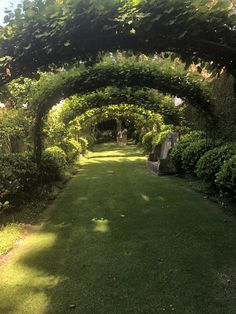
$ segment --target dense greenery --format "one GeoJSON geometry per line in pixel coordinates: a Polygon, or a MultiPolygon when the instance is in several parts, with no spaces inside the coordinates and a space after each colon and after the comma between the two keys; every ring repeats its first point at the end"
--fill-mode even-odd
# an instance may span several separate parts
{"type": "Polygon", "coordinates": [[[16,205],[16,200],[23,200],[26,195],[30,195],[37,192],[37,189],[43,184],[50,184],[61,177],[63,167],[65,166],[62,153],[51,149],[43,153],[41,162],[39,168],[33,158],[32,154],[28,153],[20,153],[1,155],[0,158],[0,212],[7,209],[10,206],[16,205]]]}
{"type": "Polygon", "coordinates": [[[64,64],[73,61],[87,60],[98,55],[98,52],[113,51],[118,49],[149,53],[173,51],[179,54],[185,60],[198,61],[213,61],[213,67],[226,66],[228,70],[235,74],[236,64],[235,54],[236,38],[235,32],[236,18],[233,10],[234,6],[230,0],[205,1],[193,0],[153,0],[149,1],[141,0],[102,0],[98,1],[88,0],[36,0],[30,1],[24,0],[15,11],[8,10],[5,18],[6,26],[1,26],[0,33],[1,46],[0,53],[2,68],[1,72],[2,82],[6,81],[5,66],[11,67],[12,77],[34,72],[41,66],[64,64]]]}
{"type": "Polygon", "coordinates": [[[236,152],[236,148],[235,144],[230,143],[230,144],[223,145],[212,149],[213,150],[210,150],[200,158],[196,166],[196,172],[199,177],[206,181],[210,181],[213,185],[215,182],[216,176],[217,174],[220,170],[224,162],[225,161],[230,159],[236,152]]]}
{"type": "Polygon", "coordinates": [[[32,132],[31,119],[27,115],[24,109],[0,109],[0,149],[2,153],[6,153],[22,151],[28,150],[29,147],[32,143],[32,132]]]}
{"type": "Polygon", "coordinates": [[[157,88],[163,92],[178,96],[190,103],[191,105],[196,106],[204,111],[210,119],[214,121],[212,117],[212,96],[207,86],[199,75],[192,75],[184,69],[181,63],[174,66],[170,58],[161,59],[147,59],[143,60],[135,57],[127,58],[118,55],[118,59],[108,58],[104,61],[92,67],[86,69],[82,68],[76,68],[66,72],[60,72],[56,75],[49,75],[48,79],[44,79],[39,82],[37,91],[31,101],[31,108],[36,110],[35,131],[35,153],[39,161],[42,148],[41,135],[42,119],[49,109],[63,98],[70,96],[79,92],[83,94],[93,90],[111,85],[120,87],[135,86],[153,88],[157,88]]]}
{"type": "Polygon", "coordinates": [[[136,128],[152,129],[154,128],[158,131],[160,130],[163,123],[163,119],[160,115],[148,110],[138,107],[134,105],[126,104],[122,104],[118,105],[114,105],[104,106],[100,108],[91,109],[76,118],[77,122],[85,128],[89,128],[90,129],[94,127],[99,123],[106,120],[123,118],[126,120],[132,120],[136,128]]]}
{"type": "Polygon", "coordinates": [[[182,137],[172,150],[171,156],[176,166],[177,172],[181,174],[187,173],[197,177],[205,182],[209,185],[210,189],[209,191],[220,197],[226,196],[230,201],[235,200],[236,195],[235,184],[235,164],[236,144],[231,142],[226,144],[219,140],[214,142],[204,139],[204,134],[200,132],[192,132],[182,137]]]}
{"type": "Polygon", "coordinates": [[[106,105],[119,104],[133,104],[140,107],[156,112],[163,116],[165,123],[179,125],[181,120],[181,112],[175,105],[172,97],[163,94],[154,89],[144,88],[130,88],[128,87],[120,88],[113,86],[108,86],[110,87],[99,89],[86,95],[75,95],[65,100],[61,114],[65,122],[68,122],[84,112],[89,109],[101,107],[106,105]]]}
{"type": "Polygon", "coordinates": [[[181,157],[182,161],[182,166],[185,172],[190,174],[195,175],[195,171],[196,165],[198,161],[205,152],[210,149],[210,145],[208,144],[207,143],[205,139],[201,139],[203,140],[196,141],[189,143],[188,144],[186,148],[184,150],[181,157]]]}
{"type": "Polygon", "coordinates": [[[225,160],[225,161],[219,172],[216,175],[216,184],[220,189],[223,195],[227,195],[229,197],[234,199],[234,202],[236,199],[236,155],[235,155],[228,160],[225,160]]]}

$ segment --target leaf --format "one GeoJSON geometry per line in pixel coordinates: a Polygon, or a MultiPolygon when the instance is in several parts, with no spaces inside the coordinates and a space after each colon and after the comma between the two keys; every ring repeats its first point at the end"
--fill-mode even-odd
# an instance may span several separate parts
{"type": "Polygon", "coordinates": [[[159,21],[159,20],[162,16],[162,14],[158,14],[156,17],[151,20],[151,22],[155,22],[159,21]]]}
{"type": "Polygon", "coordinates": [[[35,37],[39,39],[39,38],[46,37],[50,35],[48,32],[46,32],[44,33],[35,35],[35,37]]]}
{"type": "Polygon", "coordinates": [[[172,7],[168,10],[166,10],[163,12],[169,14],[173,12],[174,8],[175,7],[172,7]]]}
{"type": "Polygon", "coordinates": [[[189,32],[187,30],[183,32],[178,38],[179,39],[183,39],[181,38],[185,37],[185,35],[189,32]]]}
{"type": "Polygon", "coordinates": [[[30,49],[31,47],[31,43],[29,43],[29,45],[23,48],[26,50],[30,49]]]}
{"type": "Polygon", "coordinates": [[[68,41],[64,43],[64,46],[67,47],[71,45],[72,44],[68,41]]]}

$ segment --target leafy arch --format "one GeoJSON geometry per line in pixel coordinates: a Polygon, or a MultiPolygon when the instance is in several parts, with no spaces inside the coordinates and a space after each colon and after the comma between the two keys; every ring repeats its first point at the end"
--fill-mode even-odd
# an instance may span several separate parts
{"type": "MultiPolygon", "coordinates": [[[[234,0],[174,0],[170,1],[158,0],[121,0],[102,0],[98,1],[90,0],[64,0],[44,1],[32,0],[27,2],[16,10],[8,13],[5,19],[7,23],[6,27],[1,27],[0,32],[1,43],[0,54],[0,63],[4,69],[6,64],[10,64],[13,76],[31,73],[40,67],[52,64],[61,64],[75,60],[88,59],[102,51],[113,51],[119,49],[130,50],[137,52],[151,53],[167,51],[173,51],[181,55],[183,59],[213,61],[216,66],[226,66],[230,72],[236,75],[236,34],[235,29],[236,21],[234,0]]],[[[3,69],[0,74],[2,82],[6,76],[3,69]]]]}
{"type": "Polygon", "coordinates": [[[62,108],[61,115],[63,122],[67,123],[88,110],[95,108],[99,108],[105,105],[112,105],[126,103],[130,103],[140,107],[160,114],[163,118],[165,123],[170,124],[178,125],[180,123],[181,115],[180,110],[175,106],[173,98],[169,96],[165,95],[161,93],[156,90],[147,88],[128,88],[130,87],[123,88],[108,86],[108,87],[97,90],[88,94],[82,95],[75,95],[65,100],[62,108]]]}
{"type": "Polygon", "coordinates": [[[166,94],[170,94],[182,98],[187,102],[211,115],[211,107],[212,101],[211,94],[207,87],[197,77],[191,77],[185,70],[176,70],[171,68],[165,69],[161,63],[154,60],[144,61],[131,60],[126,60],[122,62],[101,63],[86,69],[77,68],[66,72],[62,72],[52,76],[48,79],[43,81],[38,87],[38,91],[33,98],[31,103],[31,107],[36,109],[35,128],[35,134],[34,138],[35,144],[35,154],[39,160],[41,156],[41,136],[42,120],[50,108],[62,99],[78,93],[83,94],[101,88],[108,86],[129,87],[145,87],[157,89],[166,94]]]}
{"type": "Polygon", "coordinates": [[[86,125],[89,127],[94,127],[99,123],[108,120],[116,118],[118,119],[123,118],[130,120],[134,123],[137,128],[145,127],[151,129],[154,127],[159,132],[163,123],[163,119],[161,115],[154,112],[153,111],[138,107],[132,104],[118,104],[120,105],[114,104],[116,105],[101,106],[103,107],[90,109],[74,119],[82,126],[86,125]]]}

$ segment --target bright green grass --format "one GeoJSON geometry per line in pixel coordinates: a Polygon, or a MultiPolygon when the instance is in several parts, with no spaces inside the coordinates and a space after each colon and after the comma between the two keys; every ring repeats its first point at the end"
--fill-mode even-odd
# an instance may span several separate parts
{"type": "Polygon", "coordinates": [[[46,211],[44,223],[35,230],[7,263],[0,268],[0,313],[39,314],[45,313],[112,314],[136,314],[167,313],[190,314],[232,314],[236,312],[236,223],[234,218],[228,218],[228,222],[224,223],[224,216],[216,205],[204,199],[202,195],[195,192],[182,180],[174,177],[157,177],[148,172],[145,165],[145,158],[140,155],[135,147],[120,149],[110,145],[99,147],[96,153],[90,154],[90,159],[83,162],[79,173],[69,184],[54,204],[46,211]],[[70,304],[75,304],[77,308],[69,309],[70,304]]]}
{"type": "Polygon", "coordinates": [[[18,224],[8,224],[10,225],[2,226],[0,229],[0,256],[6,253],[13,247],[15,243],[19,238],[23,231],[23,226],[18,224]]]}

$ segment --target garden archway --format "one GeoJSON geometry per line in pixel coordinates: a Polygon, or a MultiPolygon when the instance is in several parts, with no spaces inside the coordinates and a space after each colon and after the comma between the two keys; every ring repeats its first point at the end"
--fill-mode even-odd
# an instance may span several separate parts
{"type": "Polygon", "coordinates": [[[129,103],[141,108],[152,111],[159,114],[163,117],[165,124],[172,124],[177,125],[180,123],[181,115],[179,109],[175,105],[173,98],[158,92],[156,90],[147,88],[121,88],[110,86],[109,87],[97,90],[88,94],[80,95],[75,95],[65,100],[63,106],[61,115],[64,123],[67,123],[75,118],[79,115],[84,114],[88,110],[96,108],[100,108],[104,106],[113,105],[125,104],[129,103]]]}
{"type": "Polygon", "coordinates": [[[35,127],[34,139],[36,160],[40,160],[42,147],[41,136],[42,120],[50,108],[63,98],[79,93],[83,94],[106,86],[131,87],[145,87],[157,89],[164,93],[180,97],[192,105],[202,110],[211,117],[212,115],[212,100],[210,92],[203,83],[195,78],[188,75],[186,71],[178,72],[171,68],[165,72],[158,62],[152,60],[147,62],[136,61],[132,63],[128,61],[120,63],[101,63],[84,70],[79,68],[57,74],[44,81],[39,85],[39,89],[33,98],[30,106],[36,110],[35,127]]]}
{"type": "Polygon", "coordinates": [[[144,127],[142,126],[150,127],[155,126],[157,130],[160,130],[163,123],[163,119],[160,114],[155,113],[151,111],[137,106],[132,104],[118,104],[114,105],[103,106],[99,108],[95,108],[87,110],[86,112],[74,119],[75,120],[82,125],[86,124],[89,126],[95,126],[101,122],[112,119],[116,118],[117,119],[123,118],[128,119],[134,122],[137,127],[144,127]]]}

